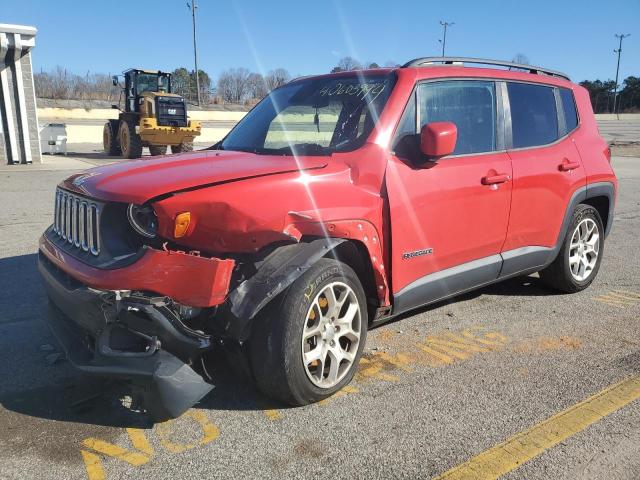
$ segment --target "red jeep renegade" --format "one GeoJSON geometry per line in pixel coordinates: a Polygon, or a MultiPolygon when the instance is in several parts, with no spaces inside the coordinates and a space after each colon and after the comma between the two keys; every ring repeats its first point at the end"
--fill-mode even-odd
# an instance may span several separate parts
{"type": "Polygon", "coordinates": [[[86,171],[61,182],[55,196],[55,222],[40,239],[39,265],[51,302],[50,324],[72,363],[82,371],[129,381],[156,419],[177,416],[212,390],[205,359],[211,349],[224,348],[247,360],[256,382],[266,394],[293,405],[304,405],[330,396],[352,380],[364,347],[368,328],[402,313],[504,279],[538,272],[543,282],[565,293],[585,289],[597,274],[612,221],[617,186],[607,145],[599,135],[587,92],[560,73],[541,68],[488,60],[438,57],[414,60],[399,68],[349,72],[297,79],[275,90],[246,115],[221,142],[204,151],[123,162],[86,171]]]}

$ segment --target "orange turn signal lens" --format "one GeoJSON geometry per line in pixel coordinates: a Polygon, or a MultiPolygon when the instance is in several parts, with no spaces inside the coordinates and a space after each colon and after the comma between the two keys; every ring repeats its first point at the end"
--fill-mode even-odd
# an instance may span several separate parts
{"type": "Polygon", "coordinates": [[[176,238],[180,238],[186,235],[190,224],[191,218],[190,212],[184,212],[177,215],[175,219],[174,236],[176,238]]]}

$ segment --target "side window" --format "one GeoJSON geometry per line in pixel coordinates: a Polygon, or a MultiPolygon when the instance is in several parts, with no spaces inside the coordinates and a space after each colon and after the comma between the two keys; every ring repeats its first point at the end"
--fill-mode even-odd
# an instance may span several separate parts
{"type": "Polygon", "coordinates": [[[553,88],[539,85],[509,82],[507,86],[511,113],[513,148],[521,148],[548,144],[553,142],[559,138],[558,118],[553,88]]]}
{"type": "Polygon", "coordinates": [[[431,122],[446,121],[454,123],[457,127],[457,141],[454,155],[488,152],[496,150],[496,111],[495,88],[494,82],[488,81],[444,81],[420,84],[418,90],[418,104],[420,127],[431,122]]]}
{"type": "Polygon", "coordinates": [[[576,108],[573,93],[570,89],[562,88],[559,89],[561,101],[563,108],[566,127],[566,132],[571,132],[576,128],[578,124],[578,120],[576,108]]]}

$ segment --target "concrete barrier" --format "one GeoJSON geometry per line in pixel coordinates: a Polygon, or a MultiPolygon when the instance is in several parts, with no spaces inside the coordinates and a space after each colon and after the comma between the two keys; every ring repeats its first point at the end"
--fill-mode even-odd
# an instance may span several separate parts
{"type": "MultiPolygon", "coordinates": [[[[102,144],[103,124],[109,119],[117,119],[118,111],[114,109],[50,108],[38,108],[38,115],[40,123],[58,122],[66,124],[68,144],[81,143],[102,144]]],[[[189,118],[203,122],[202,134],[195,139],[197,143],[214,143],[224,137],[237,122],[245,116],[247,112],[241,111],[194,111],[189,112],[189,118]]],[[[606,140],[627,142],[632,141],[640,141],[640,114],[620,114],[620,121],[612,114],[597,114],[596,118],[599,124],[601,133],[606,140]]],[[[303,116],[297,115],[293,121],[305,121],[312,122],[312,115],[303,116]]]]}

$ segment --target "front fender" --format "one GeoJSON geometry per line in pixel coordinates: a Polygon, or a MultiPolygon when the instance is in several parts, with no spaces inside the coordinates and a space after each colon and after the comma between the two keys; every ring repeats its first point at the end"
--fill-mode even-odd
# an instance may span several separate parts
{"type": "Polygon", "coordinates": [[[228,296],[231,311],[237,320],[230,325],[230,329],[227,333],[233,337],[240,338],[251,319],[274,298],[290,285],[319,260],[345,240],[340,238],[322,238],[306,243],[299,243],[283,246],[277,249],[265,259],[255,275],[239,284],[228,296]]]}

